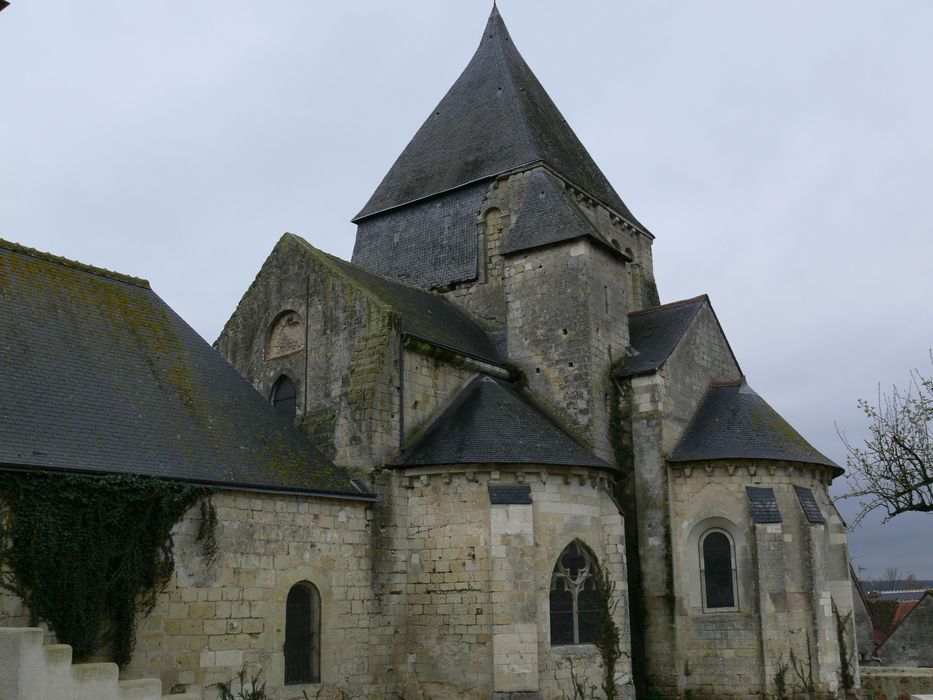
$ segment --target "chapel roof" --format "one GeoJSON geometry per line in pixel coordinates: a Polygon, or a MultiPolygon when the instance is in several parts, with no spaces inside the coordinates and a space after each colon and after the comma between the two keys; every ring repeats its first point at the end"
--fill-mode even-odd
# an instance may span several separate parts
{"type": "Polygon", "coordinates": [[[662,366],[678,344],[690,326],[702,306],[710,302],[706,294],[700,296],[630,313],[629,318],[630,345],[636,351],[615,372],[616,377],[626,377],[656,371],[662,366]]]}
{"type": "Polygon", "coordinates": [[[553,174],[542,168],[534,171],[515,222],[509,231],[501,249],[502,254],[513,253],[559,242],[587,237],[618,255],[625,255],[599,232],[568,194],[565,187],[553,174]]]}
{"type": "Polygon", "coordinates": [[[604,204],[641,230],[646,230],[633,216],[581,143],[516,48],[498,11],[494,5],[477,50],[468,65],[403,151],[354,221],[418,200],[538,162],[547,163],[564,178],[604,204]]]}
{"type": "Polygon", "coordinates": [[[679,442],[667,460],[672,463],[718,459],[763,459],[801,462],[831,467],[837,476],[842,474],[843,470],[813,447],[743,380],[711,385],[679,442]]]}
{"type": "Polygon", "coordinates": [[[486,375],[479,375],[465,387],[456,399],[410,448],[406,449],[399,463],[403,466],[459,464],[530,464],[584,466],[610,470],[615,468],[594,456],[527,395],[508,383],[486,375]]]}
{"type": "Polygon", "coordinates": [[[293,234],[285,234],[315,256],[336,268],[354,283],[400,314],[403,331],[409,335],[439,346],[494,364],[499,364],[505,360],[492,335],[488,333],[464,310],[441,295],[388,278],[322,252],[300,237],[293,234]]]}
{"type": "Polygon", "coordinates": [[[302,433],[278,416],[266,400],[141,280],[71,261],[0,240],[0,442],[0,469],[129,474],[175,479],[222,487],[314,493],[353,498],[372,498],[312,445],[302,433]]]}

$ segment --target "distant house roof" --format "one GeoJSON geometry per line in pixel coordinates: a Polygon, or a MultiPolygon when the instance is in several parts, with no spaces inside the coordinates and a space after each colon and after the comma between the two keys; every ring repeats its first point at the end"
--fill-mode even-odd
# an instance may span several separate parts
{"type": "Polygon", "coordinates": [[[610,470],[615,468],[594,456],[573,438],[527,396],[508,383],[481,374],[466,386],[453,403],[403,455],[399,462],[400,466],[459,464],[531,464],[584,466],[610,470]]]}
{"type": "Polygon", "coordinates": [[[554,175],[543,169],[538,169],[533,174],[514,224],[509,231],[501,249],[502,254],[507,254],[530,249],[553,243],[585,237],[592,239],[618,255],[625,255],[621,250],[613,246],[590,222],[576,204],[568,196],[564,186],[554,175]]]}
{"type": "Polygon", "coordinates": [[[933,591],[925,591],[919,599],[899,601],[890,626],[890,630],[886,636],[883,630],[875,628],[876,653],[892,664],[901,665],[904,656],[909,657],[917,654],[924,662],[917,664],[903,664],[926,666],[933,664],[931,653],[933,649],[933,630],[930,626],[931,614],[930,610],[933,605],[933,591]],[[895,636],[903,638],[907,634],[911,635],[906,639],[901,640],[904,645],[910,648],[910,652],[905,655],[903,646],[899,650],[891,641],[895,636]]]}
{"type": "Polygon", "coordinates": [[[693,298],[674,302],[629,314],[630,345],[635,351],[616,372],[617,377],[633,376],[658,370],[671,354],[687,330],[702,306],[709,303],[707,295],[702,295],[693,298]]]}
{"type": "Polygon", "coordinates": [[[469,64],[406,147],[355,220],[359,220],[392,208],[537,162],[546,162],[568,180],[608,206],[632,224],[644,230],[609,183],[536,78],[514,45],[497,9],[493,7],[481,42],[469,64]]]}
{"type": "Polygon", "coordinates": [[[837,476],[844,471],[814,448],[756,393],[743,381],[715,384],[710,387],[687,428],[668,460],[672,463],[716,459],[764,459],[792,461],[823,465],[833,468],[837,476]]]}
{"type": "Polygon", "coordinates": [[[493,364],[500,364],[504,358],[492,335],[488,333],[465,311],[441,295],[381,276],[348,262],[322,252],[300,237],[293,234],[285,234],[284,238],[291,239],[324,262],[336,268],[348,278],[401,315],[403,331],[410,335],[435,344],[493,364]]]}
{"type": "Polygon", "coordinates": [[[0,469],[53,470],[95,473],[125,473],[182,480],[215,486],[322,493],[358,498],[373,497],[352,484],[350,474],[329,461],[299,431],[282,421],[267,402],[237,372],[140,280],[0,241],[0,435],[0,469]]]}

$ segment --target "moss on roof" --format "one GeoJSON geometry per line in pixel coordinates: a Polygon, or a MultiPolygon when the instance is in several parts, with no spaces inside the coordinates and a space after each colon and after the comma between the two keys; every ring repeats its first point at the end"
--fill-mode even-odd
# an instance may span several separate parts
{"type": "Polygon", "coordinates": [[[0,465],[15,468],[40,468],[87,472],[130,473],[227,486],[359,495],[347,472],[334,466],[296,429],[282,421],[267,402],[157,296],[143,281],[5,243],[0,248],[0,394],[5,398],[0,404],[0,465]]]}

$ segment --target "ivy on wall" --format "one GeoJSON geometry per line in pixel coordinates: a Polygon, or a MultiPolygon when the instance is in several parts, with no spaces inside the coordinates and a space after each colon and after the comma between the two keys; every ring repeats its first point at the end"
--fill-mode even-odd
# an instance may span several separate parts
{"type": "Polygon", "coordinates": [[[186,511],[202,498],[202,531],[198,533],[206,552],[215,552],[213,525],[217,522],[205,488],[179,482],[128,475],[83,476],[29,472],[4,473],[0,481],[0,585],[20,597],[28,608],[33,625],[45,620],[61,642],[72,646],[75,659],[84,659],[109,643],[113,660],[122,667],[132,658],[137,618],[150,612],[174,570],[171,531],[186,511]],[[204,527],[204,509],[208,509],[208,526],[204,527]]]}

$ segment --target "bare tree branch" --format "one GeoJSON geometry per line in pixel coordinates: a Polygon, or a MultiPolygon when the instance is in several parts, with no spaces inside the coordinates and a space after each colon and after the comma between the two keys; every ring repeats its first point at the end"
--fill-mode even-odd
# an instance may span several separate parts
{"type": "Polygon", "coordinates": [[[841,432],[840,437],[848,452],[847,459],[851,488],[843,497],[859,499],[860,509],[854,523],[859,524],[868,512],[883,508],[885,515],[884,522],[904,512],[933,512],[933,377],[925,377],[913,370],[906,391],[901,391],[894,387],[890,394],[883,394],[879,388],[877,404],[859,399],[858,406],[869,420],[869,435],[862,446],[852,446],[841,432]]]}

